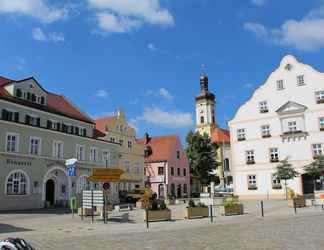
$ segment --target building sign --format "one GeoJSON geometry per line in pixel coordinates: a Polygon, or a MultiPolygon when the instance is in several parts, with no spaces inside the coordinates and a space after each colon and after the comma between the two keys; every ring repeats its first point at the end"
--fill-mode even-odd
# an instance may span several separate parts
{"type": "Polygon", "coordinates": [[[6,159],[6,163],[9,165],[20,166],[30,166],[32,165],[30,161],[23,161],[10,159],[6,159]]]}
{"type": "Polygon", "coordinates": [[[72,177],[76,176],[76,169],[75,165],[68,165],[67,168],[68,176],[72,177]]]}
{"type": "Polygon", "coordinates": [[[87,178],[91,181],[96,182],[119,182],[122,174],[124,173],[124,171],[120,169],[116,169],[100,168],[94,168],[93,171],[92,175],[89,177],[87,178]]]}

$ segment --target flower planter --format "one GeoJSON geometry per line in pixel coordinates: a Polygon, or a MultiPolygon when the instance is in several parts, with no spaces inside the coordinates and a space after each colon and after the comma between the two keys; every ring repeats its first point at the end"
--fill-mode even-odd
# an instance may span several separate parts
{"type": "Polygon", "coordinates": [[[243,204],[234,204],[236,205],[226,207],[224,206],[220,206],[218,212],[219,210],[219,215],[223,216],[236,215],[242,215],[244,213],[244,209],[243,204]]]}
{"type": "Polygon", "coordinates": [[[207,217],[209,216],[209,212],[208,207],[188,207],[186,208],[185,209],[185,219],[199,218],[203,217],[207,217]]]}
{"type": "Polygon", "coordinates": [[[288,202],[288,207],[292,208],[294,207],[294,203],[295,201],[296,207],[304,207],[306,206],[306,202],[304,197],[297,197],[299,198],[289,199],[288,202]]]}
{"type": "MultiPolygon", "coordinates": [[[[166,209],[164,210],[148,210],[148,221],[152,222],[157,221],[166,221],[171,220],[171,211],[170,209],[166,209]]],[[[144,221],[146,221],[146,211],[144,214],[144,221]]]]}

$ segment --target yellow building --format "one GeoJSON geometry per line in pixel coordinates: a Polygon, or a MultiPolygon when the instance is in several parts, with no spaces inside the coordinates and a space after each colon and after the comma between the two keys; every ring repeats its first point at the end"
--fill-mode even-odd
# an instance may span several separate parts
{"type": "Polygon", "coordinates": [[[120,151],[119,160],[121,167],[124,171],[119,186],[119,191],[129,191],[135,188],[142,187],[144,186],[144,150],[143,146],[137,143],[136,138],[136,133],[135,129],[128,125],[125,114],[122,110],[118,110],[115,115],[107,117],[100,118],[95,121],[97,129],[104,134],[103,139],[113,142],[120,143],[121,147],[120,151]]]}

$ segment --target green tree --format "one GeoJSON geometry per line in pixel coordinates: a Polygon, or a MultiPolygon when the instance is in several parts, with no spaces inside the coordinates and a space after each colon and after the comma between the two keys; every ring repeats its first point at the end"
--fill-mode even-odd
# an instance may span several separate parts
{"type": "Polygon", "coordinates": [[[298,176],[299,176],[299,173],[291,166],[293,165],[288,162],[288,157],[283,160],[279,162],[281,163],[277,166],[277,171],[275,174],[276,177],[280,180],[284,180],[285,190],[286,199],[288,199],[287,188],[287,180],[293,179],[298,176]]]}
{"type": "Polygon", "coordinates": [[[207,134],[201,135],[197,132],[195,133],[190,131],[187,136],[186,140],[187,144],[186,152],[188,157],[190,169],[191,174],[199,180],[201,184],[205,185],[209,183],[214,177],[211,173],[217,166],[215,159],[216,152],[217,148],[216,144],[211,143],[210,139],[207,134]]]}
{"type": "Polygon", "coordinates": [[[314,193],[316,189],[316,179],[320,177],[322,172],[324,172],[324,156],[321,155],[320,157],[310,164],[304,167],[305,173],[311,176],[312,176],[314,185],[314,193]]]}

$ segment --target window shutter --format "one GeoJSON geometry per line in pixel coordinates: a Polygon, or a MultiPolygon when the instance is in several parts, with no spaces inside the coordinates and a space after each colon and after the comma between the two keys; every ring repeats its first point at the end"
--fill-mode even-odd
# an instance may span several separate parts
{"type": "Polygon", "coordinates": [[[14,114],[14,120],[15,122],[19,122],[19,114],[20,113],[16,112],[14,114]]]}
{"type": "Polygon", "coordinates": [[[75,135],[79,135],[79,127],[75,127],[75,135]]]}
{"type": "Polygon", "coordinates": [[[30,100],[31,98],[31,96],[30,92],[27,92],[27,100],[30,100]]]}
{"type": "Polygon", "coordinates": [[[71,134],[74,134],[74,126],[70,126],[70,130],[71,134]]]}
{"type": "Polygon", "coordinates": [[[58,121],[57,126],[57,131],[60,131],[61,129],[61,125],[58,121]]]}
{"type": "Polygon", "coordinates": [[[51,129],[52,127],[52,122],[49,120],[47,120],[47,129],[51,129]]]}
{"type": "Polygon", "coordinates": [[[83,129],[83,136],[86,137],[87,135],[87,130],[85,129],[83,129]]]}
{"type": "Polygon", "coordinates": [[[27,115],[25,117],[25,123],[29,125],[30,125],[30,117],[31,116],[27,115]]]}
{"type": "Polygon", "coordinates": [[[31,95],[32,99],[32,102],[36,102],[36,98],[35,94],[33,94],[31,95]]]}
{"type": "Polygon", "coordinates": [[[37,118],[37,126],[40,127],[40,118],[37,118]]]}
{"type": "Polygon", "coordinates": [[[8,118],[8,111],[4,109],[2,111],[2,118],[3,120],[7,120],[8,118]]]}
{"type": "Polygon", "coordinates": [[[41,100],[41,104],[44,105],[45,105],[45,99],[42,95],[41,100]]]}

